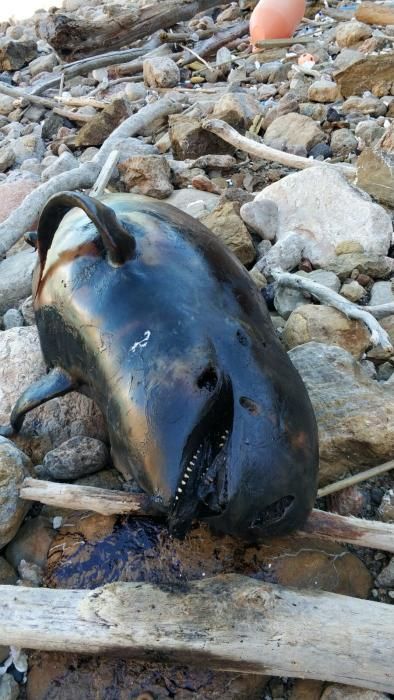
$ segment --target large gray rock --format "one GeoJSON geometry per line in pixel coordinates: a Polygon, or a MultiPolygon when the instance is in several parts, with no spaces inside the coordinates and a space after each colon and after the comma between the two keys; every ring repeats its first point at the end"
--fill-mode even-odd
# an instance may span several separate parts
{"type": "Polygon", "coordinates": [[[307,154],[316,144],[326,141],[326,136],[312,118],[293,112],[279,117],[273,121],[267,129],[264,136],[264,143],[272,147],[292,153],[303,155],[307,154]]]}
{"type": "Polygon", "coordinates": [[[77,436],[68,440],[46,454],[43,461],[43,467],[51,479],[62,481],[67,481],[83,477],[96,472],[107,466],[110,460],[108,449],[105,444],[98,440],[92,438],[77,436]]]}
{"type": "Polygon", "coordinates": [[[277,237],[278,241],[287,236],[289,231],[298,232],[305,242],[303,254],[316,266],[325,267],[330,259],[335,258],[335,248],[343,241],[356,240],[362,245],[366,253],[373,253],[379,255],[386,255],[392,240],[393,228],[390,215],[380,206],[372,202],[370,197],[349,184],[341,174],[332,168],[317,166],[288,176],[266,188],[256,196],[256,200],[269,199],[275,201],[279,208],[279,227],[277,237]]]}
{"type": "MultiPolygon", "coordinates": [[[[21,433],[14,441],[36,462],[41,462],[46,453],[74,435],[84,435],[106,441],[106,430],[103,417],[93,401],[77,393],[72,393],[64,397],[54,399],[31,412],[27,415],[21,433]]],[[[46,373],[46,368],[42,357],[37,330],[35,326],[14,328],[0,333],[0,424],[7,424],[13,407],[22,392],[34,381],[46,373]]]]}
{"type": "Polygon", "coordinates": [[[37,261],[37,256],[33,250],[27,250],[16,254],[4,259],[0,263],[0,314],[4,314],[7,310],[16,306],[31,294],[31,286],[33,270],[37,261]]]}
{"type": "Polygon", "coordinates": [[[315,411],[319,429],[320,461],[320,482],[324,484],[332,481],[349,472],[356,473],[364,468],[386,462],[391,459],[394,452],[394,394],[393,389],[372,379],[350,353],[339,347],[311,342],[292,349],[289,353],[290,358],[305,382],[315,411]]]}
{"type": "Polygon", "coordinates": [[[11,541],[17,532],[31,504],[19,498],[19,489],[24,479],[30,476],[32,471],[32,465],[29,458],[9,440],[0,436],[0,550],[11,541]]]}

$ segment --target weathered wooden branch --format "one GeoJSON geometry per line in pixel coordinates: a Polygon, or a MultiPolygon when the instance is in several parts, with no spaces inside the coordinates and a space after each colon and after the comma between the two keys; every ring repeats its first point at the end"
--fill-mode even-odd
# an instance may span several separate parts
{"type": "Polygon", "coordinates": [[[318,497],[324,497],[333,493],[335,493],[354,485],[375,477],[379,475],[384,474],[393,469],[394,469],[394,460],[385,463],[361,472],[360,472],[319,489],[318,493],[318,497]]]}
{"type": "MultiPolygon", "coordinates": [[[[20,497],[26,500],[34,501],[61,508],[69,508],[75,510],[90,510],[104,515],[125,514],[136,516],[149,516],[154,517],[159,515],[153,508],[147,496],[140,494],[128,494],[121,491],[109,490],[72,484],[56,483],[28,478],[23,481],[20,491],[20,497]]],[[[301,534],[305,532],[328,540],[344,542],[394,552],[394,525],[344,517],[314,509],[301,534]]]]}
{"type": "Polygon", "coordinates": [[[366,307],[369,313],[373,315],[375,318],[380,319],[387,317],[394,314],[394,302],[390,302],[392,303],[388,303],[374,306],[370,306],[366,307]]]}
{"type": "Polygon", "coordinates": [[[42,208],[50,196],[60,191],[87,188],[92,187],[110,153],[116,147],[118,142],[127,137],[136,135],[149,123],[181,109],[181,104],[170,96],[146,106],[120,124],[104,142],[99,151],[92,160],[64,173],[55,176],[32,191],[0,226],[0,257],[4,255],[9,249],[27,230],[33,226],[39,215],[42,208]]]}
{"type": "Polygon", "coordinates": [[[347,178],[354,180],[356,173],[356,169],[344,163],[330,164],[291,154],[270,147],[241,135],[232,127],[222,120],[216,119],[205,119],[202,123],[203,128],[214,133],[225,141],[231,144],[235,147],[255,157],[266,160],[279,163],[289,168],[302,169],[319,166],[328,167],[333,167],[340,170],[347,178]]]}
{"type": "Polygon", "coordinates": [[[25,100],[33,104],[45,107],[45,108],[52,109],[59,106],[59,103],[52,99],[47,98],[43,97],[37,95],[16,87],[10,86],[0,81],[0,93],[7,95],[14,98],[14,99],[25,100]]]}
{"type": "Polygon", "coordinates": [[[308,519],[305,525],[298,534],[302,535],[306,534],[324,540],[342,542],[348,544],[352,544],[358,547],[365,547],[394,553],[394,524],[375,521],[371,521],[353,517],[347,517],[334,513],[317,510],[313,510],[308,519]]]}
{"type": "Polygon", "coordinates": [[[213,669],[280,676],[311,678],[350,684],[381,691],[392,692],[394,685],[393,667],[394,649],[394,610],[392,606],[319,591],[301,592],[237,575],[226,575],[209,579],[165,587],[144,583],[114,583],[91,591],[1,586],[2,619],[0,627],[0,644],[40,650],[78,652],[86,654],[114,654],[142,659],[160,658],[161,662],[203,665],[213,669]]]}
{"type": "Polygon", "coordinates": [[[371,345],[379,347],[391,354],[393,348],[389,336],[385,330],[381,327],[376,318],[366,311],[366,307],[362,308],[357,306],[332,290],[316,282],[297,275],[290,274],[281,270],[270,270],[270,273],[278,284],[287,287],[308,292],[320,301],[337,309],[343,313],[348,317],[360,321],[366,325],[371,334],[371,345]]]}
{"type": "Polygon", "coordinates": [[[67,62],[101,53],[104,46],[109,46],[113,49],[118,49],[155,32],[172,26],[176,23],[189,20],[198,13],[214,7],[218,4],[218,0],[166,0],[166,3],[153,3],[135,8],[112,17],[107,17],[101,21],[78,20],[73,17],[59,13],[46,15],[38,24],[39,35],[51,45],[63,61],[67,62]]]}

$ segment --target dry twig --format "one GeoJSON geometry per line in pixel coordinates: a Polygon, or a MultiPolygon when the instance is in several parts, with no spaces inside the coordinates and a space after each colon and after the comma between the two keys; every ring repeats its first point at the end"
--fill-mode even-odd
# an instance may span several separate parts
{"type": "Polygon", "coordinates": [[[386,473],[394,468],[394,459],[388,462],[358,473],[354,474],[351,476],[330,484],[318,490],[318,497],[323,497],[340,491],[344,489],[380,475],[386,473]]]}
{"type": "Polygon", "coordinates": [[[106,187],[112,175],[112,173],[117,163],[119,156],[119,150],[115,149],[109,153],[109,155],[91,191],[89,196],[99,198],[103,194],[106,187]]]}
{"type": "Polygon", "coordinates": [[[346,177],[353,180],[356,175],[356,169],[352,166],[343,163],[329,164],[311,159],[291,154],[278,150],[257,142],[239,134],[235,129],[222,120],[216,119],[205,119],[202,123],[202,127],[215,134],[235,147],[251,155],[261,159],[279,163],[289,168],[302,169],[319,166],[328,167],[333,167],[341,170],[346,177]]]}

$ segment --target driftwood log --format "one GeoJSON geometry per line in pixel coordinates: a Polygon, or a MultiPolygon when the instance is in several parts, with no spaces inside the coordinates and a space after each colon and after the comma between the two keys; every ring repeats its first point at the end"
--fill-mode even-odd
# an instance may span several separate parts
{"type": "MultiPolygon", "coordinates": [[[[157,516],[157,511],[152,510],[148,497],[142,494],[129,494],[122,491],[109,490],[93,487],[71,484],[63,484],[28,478],[22,484],[20,490],[20,497],[26,500],[39,502],[48,505],[77,510],[88,510],[104,515],[127,514],[134,516],[157,516]]],[[[394,525],[343,516],[318,510],[313,510],[300,535],[308,534],[326,540],[343,542],[365,547],[394,552],[394,525]]]]}
{"type": "Polygon", "coordinates": [[[51,651],[57,650],[90,654],[115,654],[164,662],[206,665],[219,670],[327,680],[388,692],[394,691],[394,639],[392,632],[394,625],[394,608],[387,605],[324,592],[300,592],[237,575],[225,575],[206,580],[166,587],[142,583],[115,583],[90,591],[1,586],[2,618],[0,629],[0,644],[51,651]]]}
{"type": "Polygon", "coordinates": [[[64,14],[50,14],[38,22],[37,28],[40,36],[50,44],[63,61],[68,62],[101,53],[106,46],[111,50],[119,49],[155,32],[172,26],[176,23],[189,20],[198,13],[218,5],[218,0],[166,0],[166,2],[149,4],[143,7],[136,7],[129,11],[118,14],[113,17],[109,16],[101,21],[90,22],[85,20],[79,20],[64,14]]]}

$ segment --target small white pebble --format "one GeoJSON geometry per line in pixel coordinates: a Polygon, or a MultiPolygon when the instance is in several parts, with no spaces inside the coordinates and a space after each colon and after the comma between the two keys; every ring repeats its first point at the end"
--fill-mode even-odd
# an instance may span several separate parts
{"type": "Polygon", "coordinates": [[[53,529],[59,529],[61,526],[63,522],[63,517],[59,516],[55,516],[53,519],[52,523],[53,529]]]}

